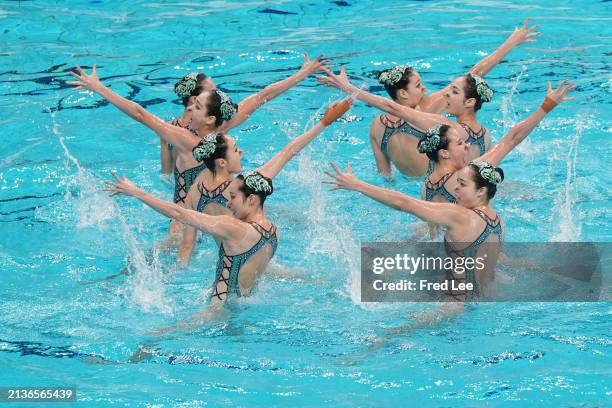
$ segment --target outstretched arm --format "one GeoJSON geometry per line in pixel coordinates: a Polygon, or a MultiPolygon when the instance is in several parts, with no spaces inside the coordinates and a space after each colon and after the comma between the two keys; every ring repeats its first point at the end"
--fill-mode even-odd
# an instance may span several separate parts
{"type": "Polygon", "coordinates": [[[529,27],[530,18],[527,18],[521,27],[515,27],[514,32],[492,53],[483,59],[471,68],[469,72],[474,75],[482,76],[483,77],[489,72],[511,51],[518,46],[524,43],[532,43],[537,41],[533,37],[540,35],[540,32],[533,31],[538,28],[538,25],[529,27]]]}
{"type": "Polygon", "coordinates": [[[91,76],[87,74],[77,65],[77,73],[71,71],[70,74],[78,80],[74,81],[68,81],[67,84],[76,85],[75,90],[85,88],[97,93],[130,117],[148,127],[154,131],[164,140],[180,148],[187,149],[191,148],[191,139],[188,131],[172,125],[164,121],[158,117],[150,113],[140,105],[123,97],[112,91],[101,83],[97,74],[96,65],[93,65],[91,76]]]}
{"type": "Polygon", "coordinates": [[[349,163],[346,173],[341,171],[333,162],[331,165],[335,173],[327,171],[325,173],[332,179],[323,181],[326,184],[330,184],[334,186],[330,190],[344,189],[357,191],[375,200],[392,208],[412,214],[425,221],[444,226],[455,228],[466,225],[469,219],[469,215],[465,209],[457,205],[448,203],[435,203],[417,199],[411,197],[396,191],[375,186],[360,180],[353,173],[349,163]]]}
{"type": "Polygon", "coordinates": [[[285,147],[263,166],[258,169],[259,173],[272,179],[280,172],[287,163],[305,147],[328,126],[348,111],[352,103],[352,98],[348,98],[336,102],[327,108],[324,118],[305,133],[288,143],[285,147]]]}
{"type": "Polygon", "coordinates": [[[322,70],[330,60],[328,59],[322,59],[323,54],[320,54],[315,60],[311,61],[309,57],[308,53],[304,53],[305,59],[303,64],[299,71],[287,78],[267,86],[259,92],[243,100],[238,106],[237,112],[234,118],[221,126],[220,131],[225,132],[241,124],[253,113],[264,104],[282,94],[306,78],[313,73],[322,70]]]}
{"type": "Polygon", "coordinates": [[[523,141],[548,113],[558,104],[565,101],[574,99],[565,96],[576,87],[574,84],[569,84],[564,79],[553,92],[550,82],[548,82],[548,91],[544,102],[538,109],[525,119],[516,125],[494,146],[478,159],[484,160],[497,167],[504,157],[523,141]]]}
{"type": "MultiPolygon", "coordinates": [[[[537,42],[533,37],[540,35],[540,32],[535,32],[537,25],[529,27],[529,17],[520,28],[515,27],[514,32],[492,53],[481,60],[470,69],[469,73],[483,77],[491,71],[496,65],[500,63],[509,52],[521,44],[526,43],[537,42]]],[[[448,87],[425,96],[420,106],[423,111],[434,113],[439,113],[445,110],[446,106],[446,102],[444,95],[448,87]]]]}
{"type": "Polygon", "coordinates": [[[240,239],[247,231],[240,221],[233,217],[224,215],[220,216],[213,216],[186,209],[176,204],[162,200],[144,191],[137,187],[126,177],[120,178],[113,172],[113,176],[117,182],[105,181],[108,186],[104,191],[109,191],[111,196],[123,194],[137,198],[145,204],[161,214],[185,224],[195,227],[214,237],[222,240],[233,239],[240,239]]]}
{"type": "Polygon", "coordinates": [[[355,95],[355,97],[392,115],[401,117],[420,130],[425,131],[439,123],[453,125],[451,121],[444,117],[438,114],[426,113],[401,105],[389,99],[382,97],[363,91],[351,84],[346,75],[345,67],[343,66],[340,73],[337,75],[326,69],[327,77],[318,77],[317,80],[327,85],[338,89],[350,94],[355,95]]]}

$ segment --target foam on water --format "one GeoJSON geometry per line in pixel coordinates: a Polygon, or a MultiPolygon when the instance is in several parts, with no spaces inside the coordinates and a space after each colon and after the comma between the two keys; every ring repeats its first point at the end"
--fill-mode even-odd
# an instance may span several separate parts
{"type": "Polygon", "coordinates": [[[128,271],[133,272],[127,279],[127,285],[118,289],[119,293],[125,295],[131,302],[139,307],[145,312],[159,311],[165,314],[170,314],[174,312],[175,308],[175,303],[173,298],[167,294],[165,289],[164,274],[159,258],[159,252],[157,248],[153,248],[148,257],[135,237],[122,214],[118,210],[117,214],[122,228],[122,237],[127,247],[129,255],[126,260],[129,264],[128,271]]]}
{"type": "Polygon", "coordinates": [[[565,182],[561,190],[555,196],[555,203],[553,209],[553,213],[559,214],[558,231],[551,237],[551,241],[556,242],[577,242],[581,240],[581,226],[578,213],[574,212],[572,208],[575,203],[577,194],[575,190],[576,188],[576,166],[578,159],[578,149],[580,144],[580,140],[584,130],[585,115],[579,113],[576,123],[574,135],[567,141],[568,149],[566,160],[566,171],[565,182]]]}
{"type": "Polygon", "coordinates": [[[69,171],[71,162],[77,172],[76,176],[69,175],[64,178],[62,184],[68,187],[65,196],[66,201],[69,202],[76,211],[77,219],[76,226],[79,228],[92,227],[105,228],[108,220],[112,219],[116,209],[115,208],[112,200],[101,191],[101,183],[89,170],[82,168],[76,157],[72,155],[65,143],[64,136],[56,119],[56,111],[52,111],[48,108],[52,121],[52,130],[64,152],[66,159],[66,167],[69,171]],[[76,187],[79,193],[77,197],[73,197],[70,187],[76,187]]]}
{"type": "Polygon", "coordinates": [[[528,70],[527,65],[523,65],[519,74],[514,77],[509,83],[508,92],[502,96],[501,105],[500,109],[502,114],[502,123],[506,132],[516,124],[517,120],[517,115],[513,98],[516,93],[521,80],[524,76],[528,76],[528,70]]]}
{"type": "Polygon", "coordinates": [[[163,273],[157,251],[152,251],[152,256],[148,259],[132,233],[126,221],[116,203],[101,191],[102,183],[88,170],[83,168],[76,157],[72,154],[65,143],[64,136],[56,119],[56,111],[49,111],[53,122],[52,131],[57,137],[67,160],[66,167],[70,169],[69,161],[76,169],[77,173],[76,177],[68,176],[63,181],[64,185],[77,188],[79,194],[75,198],[69,189],[65,194],[65,198],[77,211],[77,228],[95,227],[101,230],[105,229],[108,221],[116,217],[120,222],[122,230],[122,238],[128,249],[130,266],[135,272],[128,280],[128,285],[120,290],[124,295],[145,312],[156,310],[167,314],[172,312],[174,308],[174,303],[173,299],[165,295],[163,273]]]}
{"type": "MultiPolygon", "coordinates": [[[[306,149],[299,158],[298,182],[309,190],[309,196],[312,197],[306,214],[309,227],[308,231],[309,243],[308,252],[328,256],[339,262],[337,270],[342,271],[347,271],[345,290],[355,304],[360,303],[360,250],[359,243],[353,230],[335,214],[334,206],[328,205],[322,182],[324,176],[320,165],[312,159],[311,149],[306,149]]],[[[321,105],[317,111],[311,116],[304,129],[305,132],[313,125],[314,121],[332,101],[331,97],[325,104],[321,105]]],[[[334,132],[333,125],[323,132],[334,132]]],[[[327,164],[326,157],[319,161],[327,164]]],[[[322,135],[318,137],[329,137],[329,135],[322,135]]],[[[340,281],[341,277],[335,277],[340,281]]]]}

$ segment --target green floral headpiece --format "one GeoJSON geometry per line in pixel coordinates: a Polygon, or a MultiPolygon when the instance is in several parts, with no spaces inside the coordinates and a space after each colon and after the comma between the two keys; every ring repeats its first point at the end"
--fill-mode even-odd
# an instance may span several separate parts
{"type": "Polygon", "coordinates": [[[441,140],[440,130],[442,126],[441,124],[438,124],[427,130],[426,134],[421,138],[417,146],[419,153],[431,153],[437,151],[441,140]]]}
{"type": "Polygon", "coordinates": [[[477,167],[482,178],[489,182],[494,184],[498,184],[502,182],[502,175],[498,172],[496,168],[489,163],[485,161],[480,160],[476,160],[469,163],[477,167]]]}
{"type": "Polygon", "coordinates": [[[380,83],[387,85],[392,86],[399,82],[405,74],[406,69],[409,69],[410,67],[406,65],[398,65],[391,68],[380,73],[378,78],[380,83]]]}
{"type": "Polygon", "coordinates": [[[202,138],[197,146],[192,149],[193,156],[196,160],[200,162],[205,160],[211,157],[215,153],[217,145],[217,141],[218,133],[211,133],[202,138]]]}
{"type": "Polygon", "coordinates": [[[174,88],[176,95],[182,98],[191,96],[191,94],[197,86],[197,78],[198,72],[193,72],[184,76],[181,80],[176,83],[174,88]]]}
{"type": "Polygon", "coordinates": [[[272,194],[273,190],[272,184],[270,179],[264,176],[256,171],[248,171],[243,174],[244,182],[250,189],[257,193],[261,193],[262,192],[268,195],[272,194]]]}
{"type": "Polygon", "coordinates": [[[224,121],[228,121],[233,118],[237,111],[231,99],[228,95],[223,92],[219,90],[214,91],[219,95],[221,99],[220,106],[221,116],[224,121]]]}
{"type": "Polygon", "coordinates": [[[477,75],[470,75],[474,78],[476,85],[476,90],[478,95],[483,102],[489,102],[493,99],[493,95],[494,95],[493,91],[489,86],[487,82],[481,77],[477,75]]]}

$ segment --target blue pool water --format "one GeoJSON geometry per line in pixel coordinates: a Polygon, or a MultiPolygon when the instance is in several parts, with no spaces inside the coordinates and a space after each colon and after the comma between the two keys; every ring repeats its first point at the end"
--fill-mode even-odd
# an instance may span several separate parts
{"type": "MultiPolygon", "coordinates": [[[[148,190],[171,201],[171,186],[159,174],[158,137],[95,96],[71,91],[64,83],[72,67],[96,65],[104,83],[167,119],[182,112],[172,95],[172,84],[187,71],[204,70],[237,101],[293,72],[302,64],[302,52],[323,53],[346,65],[355,83],[375,85],[375,72],[396,62],[415,65],[430,90],[439,89],[495,48],[525,17],[532,17],[542,31],[537,43],[518,48],[487,77],[497,95],[479,114],[497,139],[542,101],[546,82],[568,78],[578,83],[574,101],[557,108],[503,164],[507,178],[494,203],[507,225],[507,241],[610,241],[612,96],[612,15],[610,2],[595,0],[541,2],[525,1],[313,1],[190,2],[134,1],[0,1],[0,62],[2,143],[0,147],[0,271],[1,275],[0,386],[76,386],[80,406],[315,406],[524,406],[530,401],[539,406],[605,406],[610,399],[610,303],[513,303],[473,305],[461,319],[393,338],[382,348],[368,351],[373,339],[409,320],[409,314],[431,308],[421,304],[364,304],[359,301],[359,244],[364,241],[408,239],[419,223],[413,218],[347,192],[327,193],[320,183],[326,162],[350,163],[364,180],[416,195],[419,182],[399,177],[388,183],[376,174],[368,138],[369,123],[376,111],[360,103],[297,157],[275,181],[276,192],[266,204],[269,216],[283,232],[275,263],[253,297],[239,301],[231,318],[158,343],[155,357],[143,364],[125,363],[152,329],[172,323],[205,305],[217,253],[205,238],[188,270],[173,272],[172,259],[161,257],[152,267],[143,262],[144,252],[164,236],[168,221],[137,202],[125,199],[111,200],[100,191],[111,170],[120,171],[148,190]],[[136,264],[134,276],[91,285],[86,282],[121,271],[128,257],[136,264]]],[[[245,151],[245,168],[255,168],[303,130],[319,109],[340,95],[308,79],[267,105],[232,133],[245,151]]]]}

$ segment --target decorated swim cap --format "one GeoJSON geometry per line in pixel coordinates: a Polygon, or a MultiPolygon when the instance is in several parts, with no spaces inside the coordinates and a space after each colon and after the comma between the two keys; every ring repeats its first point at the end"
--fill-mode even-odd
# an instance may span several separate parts
{"type": "Polygon", "coordinates": [[[387,85],[392,86],[396,84],[401,80],[405,73],[406,69],[409,69],[410,67],[406,65],[398,65],[391,68],[380,73],[378,79],[380,83],[387,85]]]}
{"type": "Polygon", "coordinates": [[[219,95],[221,99],[220,104],[220,108],[222,119],[227,122],[233,118],[237,111],[231,99],[228,95],[221,91],[216,89],[215,92],[219,95]]]}
{"type": "Polygon", "coordinates": [[[213,132],[209,134],[202,138],[198,145],[192,149],[193,156],[196,160],[200,162],[210,158],[214,154],[216,150],[218,133],[213,132]]]}
{"type": "Polygon", "coordinates": [[[264,176],[260,173],[256,171],[248,171],[243,174],[244,182],[250,189],[257,193],[264,193],[268,195],[272,194],[273,190],[272,184],[270,179],[264,176]]]}
{"type": "Polygon", "coordinates": [[[496,168],[489,163],[485,161],[480,160],[476,160],[469,163],[478,168],[480,176],[485,180],[489,182],[494,184],[498,184],[502,182],[502,177],[496,168]]]}
{"type": "Polygon", "coordinates": [[[422,136],[418,143],[417,148],[420,153],[431,153],[437,151],[440,143],[441,137],[440,131],[442,126],[441,124],[437,124],[427,130],[426,135],[422,136]]]}
{"type": "Polygon", "coordinates": [[[476,91],[482,102],[490,102],[493,97],[493,90],[489,86],[485,80],[481,77],[477,75],[470,75],[474,78],[476,85],[476,91]]]}
{"type": "Polygon", "coordinates": [[[193,72],[186,75],[180,80],[175,84],[174,88],[176,95],[182,98],[191,96],[192,93],[195,89],[197,85],[197,80],[198,72],[193,72]]]}

